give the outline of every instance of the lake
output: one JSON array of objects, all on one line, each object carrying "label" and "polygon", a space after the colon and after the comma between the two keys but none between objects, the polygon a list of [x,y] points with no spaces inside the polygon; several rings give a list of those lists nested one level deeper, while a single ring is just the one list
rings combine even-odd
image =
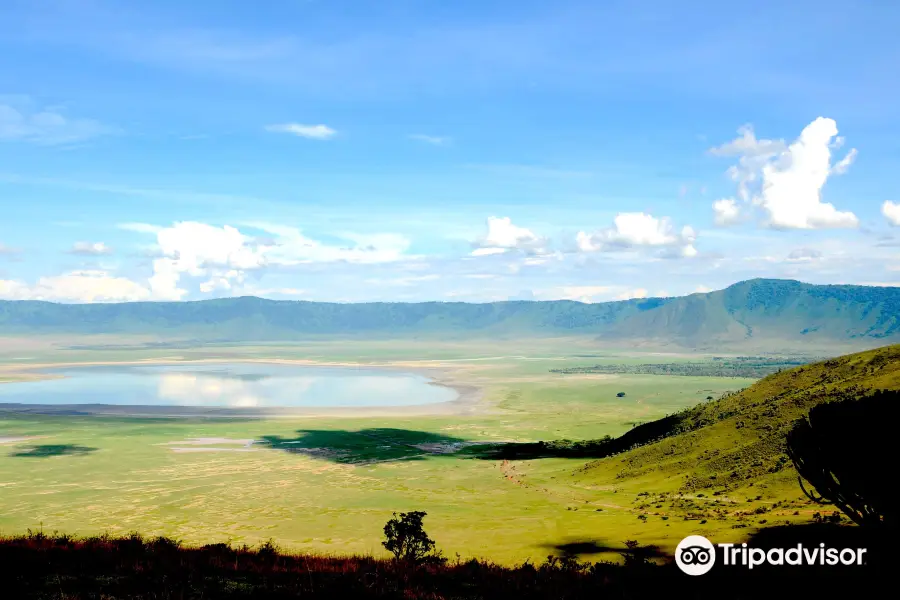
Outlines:
[{"label": "lake", "polygon": [[451,388],[435,384],[423,375],[370,368],[301,366],[257,363],[224,363],[216,364],[121,365],[50,369],[42,372],[63,378],[0,384],[0,404],[162,406],[229,408],[235,409],[309,407],[402,407],[451,401],[458,398],[457,392]]}]

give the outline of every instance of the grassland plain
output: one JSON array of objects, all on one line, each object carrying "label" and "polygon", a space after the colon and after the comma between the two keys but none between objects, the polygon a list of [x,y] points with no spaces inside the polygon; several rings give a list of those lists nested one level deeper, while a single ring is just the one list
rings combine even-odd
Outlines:
[{"label": "grassland plain", "polygon": [[[624,433],[635,423],[652,420],[751,384],[750,379],[646,375],[564,375],[549,373],[552,368],[628,362],[698,360],[682,353],[642,354],[613,348],[597,349],[596,341],[579,339],[520,341],[515,345],[493,341],[437,344],[433,342],[311,342],[289,345],[171,348],[146,348],[138,341],[109,340],[85,345],[83,340],[51,341],[32,338],[27,344],[3,344],[6,379],[23,377],[22,366],[60,362],[268,358],[439,368],[447,380],[481,387],[480,411],[464,415],[302,417],[271,419],[164,419],[0,413],[0,531],[10,534],[40,527],[81,535],[138,530],[146,535],[171,535],[192,544],[225,541],[254,544],[269,538],[292,550],[331,553],[380,553],[381,527],[393,511],[426,510],[428,531],[448,555],[479,556],[509,564],[575,548],[592,558],[611,557],[603,548],[619,548],[628,538],[669,549],[698,526],[695,492],[648,510],[646,491],[675,491],[672,482],[625,480],[584,459],[483,460],[452,451],[465,443],[596,438]],[[789,501],[778,521],[810,520],[813,510],[799,501],[799,489],[784,485],[781,499]],[[714,536],[740,536],[730,519],[710,520],[703,527]]]}]

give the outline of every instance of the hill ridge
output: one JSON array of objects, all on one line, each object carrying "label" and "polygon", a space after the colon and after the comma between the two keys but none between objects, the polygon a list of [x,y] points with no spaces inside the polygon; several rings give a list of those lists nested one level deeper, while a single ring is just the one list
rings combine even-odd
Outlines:
[{"label": "hill ridge", "polygon": [[613,341],[648,341],[694,348],[714,348],[747,343],[771,346],[782,340],[797,346],[827,343],[871,347],[900,339],[900,288],[847,285],[816,285],[793,280],[759,278],[735,283],[721,290],[676,297],[654,297],[585,304],[570,300],[536,301],[513,300],[483,303],[429,301],[412,303],[394,302],[340,303],[303,300],[275,300],[251,296],[172,302],[149,302],[66,304],[35,300],[0,300],[0,335],[55,333],[86,334],[129,334],[258,341],[284,340],[321,335],[419,336],[472,335],[542,336],[587,335]]}]

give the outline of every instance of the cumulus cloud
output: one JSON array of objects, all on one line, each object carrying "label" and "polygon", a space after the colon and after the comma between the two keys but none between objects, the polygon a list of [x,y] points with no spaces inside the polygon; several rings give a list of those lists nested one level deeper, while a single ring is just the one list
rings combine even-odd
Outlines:
[{"label": "cumulus cloud", "polygon": [[153,261],[154,273],[149,282],[155,297],[168,300],[180,300],[188,291],[177,286],[183,274],[199,277],[209,276],[208,280],[201,284],[201,291],[206,293],[221,289],[230,289],[233,282],[242,283],[245,271],[262,267],[266,262],[260,249],[249,245],[249,238],[230,226],[217,227],[200,222],[180,222],[157,232],[157,243],[163,256]]},{"label": "cumulus cloud", "polygon": [[351,243],[343,246],[327,245],[303,235],[299,229],[285,225],[265,223],[249,223],[248,227],[271,234],[264,238],[248,235],[229,224],[221,227],[199,222],[178,222],[169,227],[160,228],[135,224],[127,224],[132,230],[155,234],[157,239],[157,257],[153,262],[153,274],[148,281],[154,298],[166,300],[181,300],[189,291],[181,286],[182,277],[187,276],[205,279],[199,285],[200,292],[235,291],[244,284],[247,273],[272,266],[290,266],[308,263],[331,262],[344,262],[370,264],[396,261],[404,258],[409,245],[409,239],[395,234],[340,234]]},{"label": "cumulus cloud", "polygon": [[33,285],[14,280],[0,280],[0,298],[15,300],[36,300],[83,303],[105,302],[137,301],[150,299],[151,293],[148,288],[127,278],[113,276],[106,272],[93,270],[74,271],[61,275],[41,278]]},{"label": "cumulus cloud", "polygon": [[881,213],[892,226],[900,226],[900,203],[896,203],[891,201],[886,201],[882,204]]},{"label": "cumulus cloud", "polygon": [[296,123],[286,123],[266,126],[266,130],[270,132],[287,133],[306,138],[321,140],[327,140],[333,138],[338,132],[324,124],[309,125]]},{"label": "cumulus cloud", "polygon": [[[819,117],[804,128],[798,138],[788,146],[781,140],[757,140],[750,125],[741,128],[737,139],[709,151],[715,156],[739,156],[738,164],[729,168],[728,174],[738,185],[737,196],[742,202],[762,208],[766,215],[765,225],[774,229],[803,229],[852,228],[858,226],[858,218],[851,212],[837,210],[832,204],[821,201],[822,190],[829,176],[846,173],[858,153],[852,148],[835,166],[831,165],[832,151],[841,145],[842,141],[833,141],[839,132],[833,119]],[[725,215],[733,209],[740,210],[733,199],[725,199],[714,204],[717,222],[729,220]]]},{"label": "cumulus cloud", "polygon": [[492,216],[487,219],[488,232],[483,236],[474,242],[476,248],[471,252],[471,256],[484,256],[519,251],[531,254],[546,254],[546,240],[527,229],[514,225],[509,217],[496,217]]},{"label": "cumulus cloud", "polygon": [[785,142],[782,140],[775,140],[757,139],[751,124],[745,124],[738,129],[739,137],[731,141],[709,150],[711,154],[719,156],[740,156],[742,159],[757,156],[772,156],[781,152],[785,149]]},{"label": "cumulus cloud", "polygon": [[115,133],[115,129],[106,126],[95,120],[89,119],[68,117],[59,109],[35,107],[30,100],[24,99],[15,106],[8,104],[0,104],[0,140],[20,141],[43,145],[54,145],[75,143],[107,134]]},{"label": "cumulus cloud", "polygon": [[697,234],[691,226],[685,226],[677,232],[667,217],[657,218],[645,213],[620,213],[615,217],[613,226],[591,233],[579,232],[576,237],[577,247],[583,252],[602,252],[632,249],[644,247],[661,248],[664,256],[678,256],[688,258],[696,256],[698,252],[694,246]]},{"label": "cumulus cloud", "polygon": [[741,216],[741,212],[736,200],[731,198],[717,200],[713,203],[714,219],[715,224],[721,226],[727,226],[735,223],[739,221]]},{"label": "cumulus cloud", "polygon": [[112,249],[102,242],[97,242],[93,243],[89,242],[79,241],[74,244],[69,253],[77,255],[90,256],[97,256],[108,255],[112,253]]}]

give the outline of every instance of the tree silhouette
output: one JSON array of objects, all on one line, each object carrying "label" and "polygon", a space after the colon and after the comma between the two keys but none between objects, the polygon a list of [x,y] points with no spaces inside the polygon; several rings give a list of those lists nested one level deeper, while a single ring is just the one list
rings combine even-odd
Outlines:
[{"label": "tree silhouette", "polygon": [[414,511],[407,513],[393,513],[393,517],[384,525],[384,533],[386,540],[381,544],[392,553],[396,559],[415,564],[420,563],[431,556],[438,560],[439,556],[431,554],[436,542],[429,538],[423,527],[423,519],[427,513],[419,511]]},{"label": "tree silhouette", "polygon": [[[817,502],[831,502],[856,523],[877,530],[895,530],[897,526],[897,497],[894,491],[893,471],[900,456],[900,449],[896,435],[900,414],[900,391],[879,391],[865,397],[821,404],[812,408],[807,418],[796,422],[787,437],[787,452],[800,476],[800,486],[808,497]],[[804,479],[812,485],[821,497],[816,496],[803,485]]]}]

